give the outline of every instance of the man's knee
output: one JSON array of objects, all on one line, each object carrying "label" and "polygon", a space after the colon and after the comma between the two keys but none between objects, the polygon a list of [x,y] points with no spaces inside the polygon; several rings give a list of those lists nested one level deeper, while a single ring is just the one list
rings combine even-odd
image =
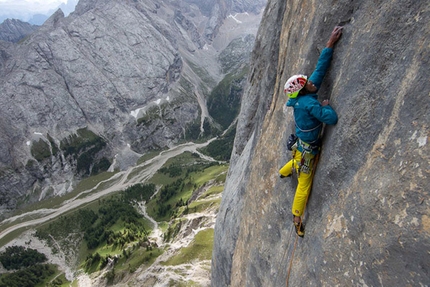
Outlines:
[{"label": "man's knee", "polygon": [[293,166],[292,161],[290,161],[286,163],[279,171],[279,172],[281,176],[281,178],[290,176],[292,174],[292,170]]}]

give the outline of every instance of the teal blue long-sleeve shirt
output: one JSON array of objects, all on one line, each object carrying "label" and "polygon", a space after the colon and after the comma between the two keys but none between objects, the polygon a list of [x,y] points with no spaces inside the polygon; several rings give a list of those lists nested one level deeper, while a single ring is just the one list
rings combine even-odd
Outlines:
[{"label": "teal blue long-sleeve shirt", "polygon": [[[322,127],[322,123],[333,125],[337,123],[338,118],[336,113],[330,105],[322,106],[319,102],[316,93],[314,94],[299,95],[297,98],[289,99],[286,105],[294,108],[294,115],[296,126],[296,135],[303,141],[310,144],[315,143],[318,139]],[[330,65],[333,53],[333,48],[324,48],[318,60],[317,66],[314,71],[308,79],[319,89],[322,83],[324,77]]]}]

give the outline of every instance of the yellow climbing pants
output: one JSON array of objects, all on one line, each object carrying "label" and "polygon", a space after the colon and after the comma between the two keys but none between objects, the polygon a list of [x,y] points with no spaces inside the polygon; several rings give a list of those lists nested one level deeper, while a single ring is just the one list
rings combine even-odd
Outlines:
[{"label": "yellow climbing pants", "polygon": [[300,162],[302,158],[302,153],[296,149],[293,159],[286,163],[279,171],[280,174],[284,176],[288,176],[292,174],[294,168],[296,169],[298,176],[298,183],[292,207],[292,211],[293,215],[297,216],[301,216],[303,214],[308,196],[312,186],[313,174],[313,163],[315,155],[307,154],[310,158],[309,166],[310,164],[309,174],[302,171],[299,173],[298,171]]}]

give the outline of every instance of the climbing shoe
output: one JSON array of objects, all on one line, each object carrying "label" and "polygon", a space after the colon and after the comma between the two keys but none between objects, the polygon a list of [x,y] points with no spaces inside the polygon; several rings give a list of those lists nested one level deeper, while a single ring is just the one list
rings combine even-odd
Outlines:
[{"label": "climbing shoe", "polygon": [[303,222],[298,222],[300,223],[294,222],[295,229],[296,233],[299,237],[304,237],[305,231],[304,225]]},{"label": "climbing shoe", "polygon": [[282,179],[288,177],[292,176],[291,175],[291,174],[287,176],[285,176],[281,174],[280,177]]}]

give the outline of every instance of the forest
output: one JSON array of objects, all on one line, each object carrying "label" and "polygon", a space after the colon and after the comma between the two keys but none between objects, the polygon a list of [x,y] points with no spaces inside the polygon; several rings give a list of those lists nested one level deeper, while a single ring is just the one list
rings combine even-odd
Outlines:
[{"label": "forest", "polygon": [[48,277],[54,274],[56,270],[54,266],[47,264],[41,264],[47,261],[47,257],[43,254],[34,249],[26,248],[22,246],[9,246],[0,255],[0,261],[5,269],[13,272],[0,275],[0,287],[32,287],[44,281]]}]

